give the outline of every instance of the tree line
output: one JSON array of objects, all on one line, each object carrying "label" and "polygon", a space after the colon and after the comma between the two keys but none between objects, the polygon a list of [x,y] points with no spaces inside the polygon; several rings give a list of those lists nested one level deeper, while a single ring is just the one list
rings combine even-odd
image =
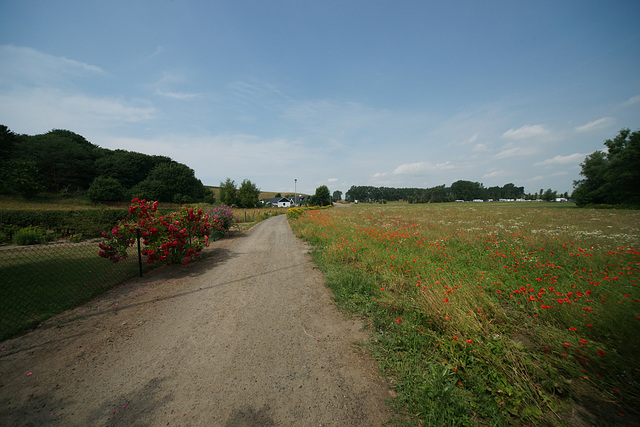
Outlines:
[{"label": "tree line", "polygon": [[516,186],[511,182],[501,187],[497,186],[485,188],[482,183],[463,180],[455,181],[449,188],[444,185],[427,188],[399,188],[364,186],[352,186],[346,193],[346,200],[353,202],[357,200],[365,202],[404,201],[411,203],[432,203],[449,202],[459,200],[470,201],[478,199],[484,200],[517,199],[526,197],[537,198],[547,197],[554,201],[557,193],[550,189],[545,192],[541,190],[539,195],[525,195],[524,188]]},{"label": "tree line", "polygon": [[93,202],[127,201],[134,197],[173,203],[213,202],[213,194],[196,178],[193,169],[166,156],[149,155],[130,151],[105,149],[91,143],[82,136],[67,130],[53,130],[44,134],[34,135],[15,134],[6,126],[0,124],[0,193],[32,197],[42,192],[70,195],[86,194]]}]

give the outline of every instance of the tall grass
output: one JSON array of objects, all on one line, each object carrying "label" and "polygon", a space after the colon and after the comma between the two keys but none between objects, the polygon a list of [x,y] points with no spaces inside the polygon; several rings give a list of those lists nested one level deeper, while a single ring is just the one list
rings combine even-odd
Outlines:
[{"label": "tall grass", "polygon": [[290,221],[295,232],[316,246],[314,256],[340,304],[368,318],[373,331],[371,349],[397,393],[396,407],[426,425],[573,424],[573,416],[602,425],[617,422],[623,425],[639,415],[636,408],[640,407],[640,338],[638,271],[640,264],[640,214],[634,211],[606,211],[582,210],[557,204],[502,204],[497,203],[375,207],[367,206],[307,212],[300,220]]}]

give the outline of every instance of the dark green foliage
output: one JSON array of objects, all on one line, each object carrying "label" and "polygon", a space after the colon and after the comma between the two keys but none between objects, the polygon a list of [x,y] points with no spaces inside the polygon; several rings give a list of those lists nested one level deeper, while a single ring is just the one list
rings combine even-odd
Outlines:
[{"label": "dark green foliage", "polygon": [[574,182],[574,190],[572,197],[578,206],[584,206],[594,204],[626,205],[635,206],[640,205],[640,147],[640,131],[631,132],[630,129],[622,129],[614,139],[605,140],[604,144],[607,148],[607,152],[597,151],[587,156],[581,165],[582,169],[580,173],[584,178]]},{"label": "dark green foliage", "polygon": [[136,197],[164,202],[185,203],[190,203],[202,200],[206,194],[206,190],[201,181],[196,178],[193,170],[182,164],[175,162],[169,163],[160,163],[153,168],[145,180],[132,189],[131,197]]},{"label": "dark green foliage", "polygon": [[23,137],[12,147],[12,157],[19,160],[34,161],[39,173],[41,183],[47,190],[57,192],[66,187],[74,192],[88,189],[90,184],[96,176],[94,163],[101,153],[101,149],[90,143],[80,135],[64,130],[53,130],[45,134],[28,137]]},{"label": "dark green foliage", "polygon": [[234,181],[227,177],[226,181],[220,183],[220,201],[224,204],[230,206],[238,206],[238,191]]},{"label": "dark green foliage", "polygon": [[90,210],[0,210],[0,231],[9,239],[18,229],[33,226],[37,226],[50,231],[57,235],[81,234],[86,237],[99,237],[104,230],[109,229],[119,220],[128,214],[128,209],[105,209],[99,210],[94,209]]},{"label": "dark green foliage", "polygon": [[[32,136],[14,134],[5,125],[0,125],[0,193],[21,195],[29,198],[42,190],[67,195],[83,194],[95,183],[96,187],[87,194],[95,202],[126,200],[131,192],[135,196],[168,202],[187,203],[203,201],[207,193],[201,182],[195,177],[192,169],[165,156],[154,156],[121,150],[110,150],[101,148],[89,142],[82,136],[66,130],[53,130],[44,134]],[[120,188],[114,183],[118,181]]]},{"label": "dark green foliage", "polygon": [[95,165],[96,171],[101,175],[107,176],[115,178],[126,188],[132,188],[137,184],[145,180],[153,168],[162,163],[172,163],[171,159],[164,156],[152,156],[140,153],[121,150],[115,150],[96,160]]},{"label": "dark green foliage", "polygon": [[126,199],[124,187],[122,185],[117,179],[109,176],[98,176],[92,183],[87,192],[87,195],[92,202],[119,201],[123,201]]},{"label": "dark green foliage", "polygon": [[556,191],[555,191],[551,189],[547,189],[541,196],[541,199],[545,201],[549,201],[550,202],[555,200],[556,196]]},{"label": "dark green foliage", "polygon": [[460,200],[470,201],[476,199],[484,199],[484,188],[482,184],[477,182],[468,181],[462,180],[454,182],[451,186],[451,190],[455,199]]},{"label": "dark green foliage", "polygon": [[39,227],[30,226],[19,230],[13,235],[13,243],[20,246],[46,243],[47,241],[52,240],[53,234],[50,234],[45,230]]},{"label": "dark green foliage", "polygon": [[38,181],[39,172],[34,161],[10,159],[0,164],[0,193],[5,194],[15,194],[29,198],[34,196],[45,188]]},{"label": "dark green foliage", "polygon": [[311,196],[310,203],[313,206],[324,206],[332,204],[331,199],[330,191],[326,185],[322,185],[316,189],[315,195]]},{"label": "dark green foliage", "polygon": [[382,200],[393,201],[403,200],[412,203],[430,203],[451,202],[457,199],[467,200],[480,199],[486,200],[491,199],[495,200],[504,199],[517,199],[525,196],[524,187],[517,187],[512,183],[505,184],[502,188],[498,186],[486,188],[480,183],[468,181],[456,181],[450,188],[443,185],[425,189],[417,188],[396,188],[361,186],[352,186],[345,196],[348,201],[378,202]]},{"label": "dark green foliage", "polygon": [[253,183],[249,180],[245,179],[238,190],[237,195],[237,199],[238,207],[245,208],[254,208],[258,206],[259,200],[260,189]]}]

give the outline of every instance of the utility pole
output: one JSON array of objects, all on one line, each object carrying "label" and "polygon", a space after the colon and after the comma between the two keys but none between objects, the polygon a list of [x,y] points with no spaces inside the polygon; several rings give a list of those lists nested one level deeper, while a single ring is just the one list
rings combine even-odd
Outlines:
[{"label": "utility pole", "polygon": [[297,197],[297,179],[294,179],[294,203],[296,207],[298,206]]}]

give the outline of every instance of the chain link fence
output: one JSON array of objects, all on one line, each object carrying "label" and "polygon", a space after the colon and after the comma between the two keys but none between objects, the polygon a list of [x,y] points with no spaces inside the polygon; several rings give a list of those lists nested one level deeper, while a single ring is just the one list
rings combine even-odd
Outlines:
[{"label": "chain link fence", "polygon": [[75,243],[59,243],[31,246],[0,247],[0,341],[6,339],[38,325],[54,315],[86,302],[150,268],[149,264],[139,264],[137,244],[131,247],[127,258],[115,264],[98,256],[97,240]]}]

